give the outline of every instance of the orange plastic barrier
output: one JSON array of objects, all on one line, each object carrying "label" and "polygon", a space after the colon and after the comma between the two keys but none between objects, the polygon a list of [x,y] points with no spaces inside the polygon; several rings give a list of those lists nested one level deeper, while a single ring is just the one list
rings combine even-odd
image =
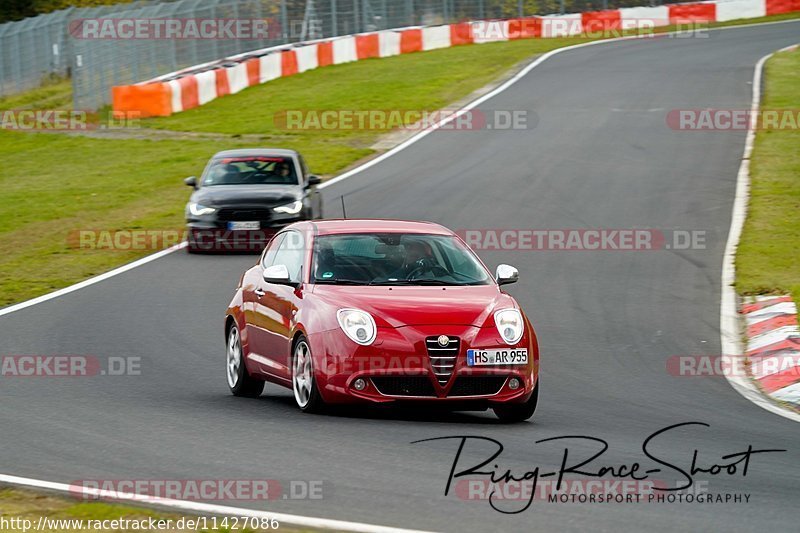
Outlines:
[{"label": "orange plastic barrier", "polygon": [[422,33],[421,29],[414,29],[410,30],[405,30],[401,32],[401,41],[400,45],[401,49],[401,54],[422,51]]},{"label": "orange plastic barrier", "polygon": [[712,22],[716,20],[716,4],[678,4],[669,6],[669,18],[671,24],[690,22]]},{"label": "orange plastic barrier", "polygon": [[112,87],[112,107],[115,112],[128,112],[139,113],[141,117],[166,116],[172,115],[171,92],[167,83],[154,83]]},{"label": "orange plastic barrier", "polygon": [[317,48],[318,64],[319,67],[328,66],[333,64],[333,46],[332,42],[328,41],[329,42],[322,42],[317,44]]},{"label": "orange plastic barrier", "polygon": [[599,11],[582,13],[582,22],[583,32],[589,34],[595,33],[600,34],[612,30],[619,30],[621,27],[621,15],[619,10],[607,10],[605,11]]},{"label": "orange plastic barrier", "polygon": [[767,15],[771,15],[787,13],[796,11],[800,11],[800,0],[766,0],[766,11]]},{"label": "orange plastic barrier", "polygon": [[298,66],[296,53],[292,50],[285,50],[281,52],[281,76],[285,77],[293,75],[298,73]]},{"label": "orange plastic barrier", "polygon": [[229,81],[227,73],[227,70],[223,68],[218,69],[214,70],[215,75],[216,89],[217,97],[218,97],[230,94]]},{"label": "orange plastic barrier", "polygon": [[465,45],[474,43],[470,24],[465,22],[466,23],[450,24],[450,30],[451,46]]},{"label": "orange plastic barrier", "polygon": [[253,58],[246,61],[245,63],[247,71],[248,81],[248,86],[258,85],[260,82],[260,62],[259,58]]},{"label": "orange plastic barrier", "polygon": [[537,38],[542,36],[542,20],[537,17],[528,17],[530,18],[513,19],[509,20],[509,39],[511,40],[529,38]]},{"label": "orange plastic barrier", "polygon": [[189,75],[178,80],[181,90],[181,101],[182,109],[185,110],[200,106],[199,105],[198,87],[197,78],[193,75]]},{"label": "orange plastic barrier", "polygon": [[380,57],[380,49],[379,36],[376,32],[372,34],[360,35],[356,35],[356,44],[357,56],[359,60],[370,58]]}]

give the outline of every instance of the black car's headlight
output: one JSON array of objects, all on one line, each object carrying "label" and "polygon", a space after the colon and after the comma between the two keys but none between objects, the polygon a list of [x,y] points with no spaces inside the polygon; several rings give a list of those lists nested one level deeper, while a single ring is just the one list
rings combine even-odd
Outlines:
[{"label": "black car's headlight", "polygon": [[216,210],[216,208],[212,207],[205,206],[198,203],[189,203],[189,211],[192,215],[196,216],[200,216],[213,214]]},{"label": "black car's headlight", "polygon": [[498,311],[494,314],[495,323],[498,331],[504,342],[510,345],[517,344],[522,337],[524,330],[524,324],[521,313],[516,309],[505,309]]},{"label": "black car's headlight", "polygon": [[297,200],[297,201],[287,204],[279,206],[273,208],[273,211],[277,213],[289,214],[291,215],[298,214],[302,210],[303,204],[302,200]]}]

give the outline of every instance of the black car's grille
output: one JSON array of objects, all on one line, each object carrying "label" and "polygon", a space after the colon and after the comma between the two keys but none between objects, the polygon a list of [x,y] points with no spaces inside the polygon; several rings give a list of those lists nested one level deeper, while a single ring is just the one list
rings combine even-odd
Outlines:
[{"label": "black car's grille", "polygon": [[427,376],[384,376],[380,377],[373,377],[371,380],[380,393],[389,396],[398,396],[435,397],[435,392],[432,384]]},{"label": "black car's grille", "polygon": [[449,397],[476,396],[493,395],[499,392],[506,380],[506,376],[463,376],[457,378],[448,394]]},{"label": "black car's grille", "polygon": [[256,208],[248,209],[223,208],[218,211],[218,219],[221,221],[267,221],[271,218],[269,209]]},{"label": "black car's grille", "polygon": [[[442,335],[427,337],[425,341],[427,352],[431,361],[431,365],[439,383],[443,386],[448,382],[452,374],[460,349],[460,340],[458,337]],[[446,336],[448,342],[443,345],[439,341],[441,337],[443,341]]]}]

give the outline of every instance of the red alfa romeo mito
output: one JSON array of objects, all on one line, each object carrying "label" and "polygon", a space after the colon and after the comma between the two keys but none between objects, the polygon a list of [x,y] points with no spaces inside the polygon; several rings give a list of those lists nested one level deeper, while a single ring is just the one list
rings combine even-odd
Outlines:
[{"label": "red alfa romeo mito", "polygon": [[260,396],[266,380],[292,389],[299,409],[309,412],[318,411],[327,404],[360,402],[373,403],[437,403],[459,410],[484,410],[491,407],[502,421],[523,421],[533,416],[538,400],[539,351],[534,329],[516,301],[499,286],[517,281],[519,272],[509,265],[498,265],[495,277],[455,233],[435,223],[351,219],[298,222],[283,229],[269,243],[255,266],[244,272],[225,318],[227,380],[233,395],[251,397]]}]

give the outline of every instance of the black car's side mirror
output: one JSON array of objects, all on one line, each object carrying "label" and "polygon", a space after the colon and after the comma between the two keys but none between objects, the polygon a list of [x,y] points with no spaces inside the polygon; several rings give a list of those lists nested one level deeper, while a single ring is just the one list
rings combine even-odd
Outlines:
[{"label": "black car's side mirror", "polygon": [[195,176],[191,176],[184,179],[185,186],[186,185],[196,189],[197,187],[197,181]]},{"label": "black car's side mirror", "polygon": [[320,184],[323,181],[319,177],[314,175],[310,175],[308,178],[307,187],[315,186]]}]

